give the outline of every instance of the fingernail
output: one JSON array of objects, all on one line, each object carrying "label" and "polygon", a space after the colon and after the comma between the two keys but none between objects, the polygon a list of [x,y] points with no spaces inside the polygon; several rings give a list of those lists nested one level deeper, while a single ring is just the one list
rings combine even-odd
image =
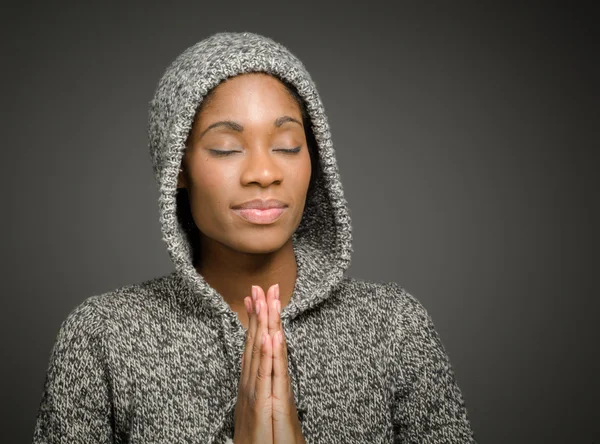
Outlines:
[{"label": "fingernail", "polygon": [[281,304],[279,300],[276,301],[278,313],[281,314]]},{"label": "fingernail", "polygon": [[258,315],[260,311],[260,309],[261,301],[258,301],[256,305],[256,314]]},{"label": "fingernail", "polygon": [[252,296],[254,301],[256,301],[257,297],[257,287],[253,285],[252,288]]},{"label": "fingernail", "polygon": [[275,298],[278,299],[279,299],[280,294],[278,293],[280,293],[279,284],[276,284],[275,289]]}]

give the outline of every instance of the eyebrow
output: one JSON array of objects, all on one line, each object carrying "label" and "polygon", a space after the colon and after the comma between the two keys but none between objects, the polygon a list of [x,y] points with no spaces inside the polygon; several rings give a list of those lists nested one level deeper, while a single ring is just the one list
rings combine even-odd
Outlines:
[{"label": "eyebrow", "polygon": [[[225,127],[234,131],[241,132],[244,130],[244,127],[240,124],[236,122],[227,120],[229,121],[222,121],[216,122],[210,125],[202,132],[198,138],[199,140],[210,130],[217,127]],[[276,128],[280,127],[285,123],[290,122],[294,122],[298,124],[303,127],[302,123],[296,119],[290,116],[285,115],[278,118],[274,121],[274,125]]]}]

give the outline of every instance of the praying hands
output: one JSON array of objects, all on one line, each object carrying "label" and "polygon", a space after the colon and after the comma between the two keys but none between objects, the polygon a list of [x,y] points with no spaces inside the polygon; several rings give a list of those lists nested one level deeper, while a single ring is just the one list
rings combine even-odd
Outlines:
[{"label": "praying hands", "polygon": [[299,421],[288,371],[286,339],[281,325],[280,313],[279,286],[275,284],[269,288],[266,295],[260,286],[252,286],[252,296],[244,299],[249,321],[246,337],[246,344],[242,359],[242,367],[238,390],[238,397],[234,415],[235,432],[233,440],[235,444],[255,443],[266,444],[305,444]]}]

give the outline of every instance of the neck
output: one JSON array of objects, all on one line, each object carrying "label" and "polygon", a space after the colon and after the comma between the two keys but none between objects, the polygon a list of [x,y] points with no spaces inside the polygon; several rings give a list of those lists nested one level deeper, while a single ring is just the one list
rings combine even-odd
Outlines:
[{"label": "neck", "polygon": [[208,284],[218,292],[234,311],[240,312],[245,311],[244,298],[251,295],[251,285],[259,285],[266,294],[270,286],[279,283],[281,307],[285,307],[291,299],[295,284],[297,273],[297,266],[291,237],[278,251],[262,254],[243,253],[233,250],[215,242],[211,239],[202,236],[201,243],[201,262],[196,268]]}]

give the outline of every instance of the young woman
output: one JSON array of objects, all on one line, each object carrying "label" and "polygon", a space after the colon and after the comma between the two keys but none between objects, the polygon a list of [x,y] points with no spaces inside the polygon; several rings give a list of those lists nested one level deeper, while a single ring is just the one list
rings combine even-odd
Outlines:
[{"label": "young woman", "polygon": [[160,227],[175,268],[174,273],[87,298],[69,314],[60,328],[51,356],[34,434],[34,443],[177,443],[329,443],[334,442],[475,443],[464,401],[447,355],[430,316],[418,300],[395,283],[372,283],[345,276],[352,254],[351,220],[343,193],[326,116],[315,85],[302,63],[282,45],[256,33],[217,33],[185,50],[165,71],[150,106],[149,135],[152,164],[159,185]]}]

